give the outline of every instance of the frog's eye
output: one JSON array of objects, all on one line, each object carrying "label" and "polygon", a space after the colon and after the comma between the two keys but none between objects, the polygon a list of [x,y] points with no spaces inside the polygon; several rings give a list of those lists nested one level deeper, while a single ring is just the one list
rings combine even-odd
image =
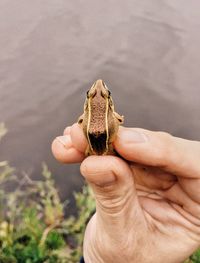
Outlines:
[{"label": "frog's eye", "polygon": [[89,89],[86,94],[87,94],[87,98],[89,98]]},{"label": "frog's eye", "polygon": [[96,88],[95,90],[92,90],[90,94],[90,97],[93,98],[96,96],[97,92]]},{"label": "frog's eye", "polygon": [[111,95],[111,93],[109,89],[108,91],[108,97],[112,96]]}]

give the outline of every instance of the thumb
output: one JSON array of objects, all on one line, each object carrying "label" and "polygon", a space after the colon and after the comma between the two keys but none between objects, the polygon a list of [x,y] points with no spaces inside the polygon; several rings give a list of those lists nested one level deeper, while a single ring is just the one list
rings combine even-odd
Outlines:
[{"label": "thumb", "polygon": [[117,137],[114,143],[114,147],[121,156],[127,160],[130,161],[149,166],[159,167],[168,172],[170,172],[176,175],[191,178],[200,178],[200,167],[199,163],[200,149],[200,142],[183,139],[176,137],[164,132],[155,132],[143,129],[135,128],[128,128],[120,127]]},{"label": "thumb", "polygon": [[[103,224],[104,229],[114,225],[118,230],[120,225],[124,229],[128,222],[132,222],[136,219],[135,216],[139,214],[140,208],[137,197],[132,173],[127,163],[123,160],[115,156],[90,156],[83,161],[81,165],[81,172],[92,188],[95,196],[96,202],[96,207],[97,217],[99,221]],[[128,220],[131,216],[132,220]],[[106,230],[109,232],[109,229]]]}]

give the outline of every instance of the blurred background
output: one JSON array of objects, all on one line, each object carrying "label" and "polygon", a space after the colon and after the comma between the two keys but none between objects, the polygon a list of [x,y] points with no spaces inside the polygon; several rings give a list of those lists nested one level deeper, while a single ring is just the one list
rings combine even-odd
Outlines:
[{"label": "blurred background", "polygon": [[116,111],[125,116],[125,125],[169,132],[174,135],[196,140],[200,140],[200,104],[199,100],[200,92],[199,84],[200,80],[200,14],[200,1],[158,0],[109,0],[105,1],[83,0],[68,1],[64,0],[36,0],[32,1],[22,0],[15,1],[9,0],[0,0],[0,122],[4,122],[9,131],[0,144],[0,160],[8,160],[12,166],[16,167],[18,172],[24,171],[34,178],[41,178],[41,162],[45,161],[52,172],[62,198],[70,197],[73,190],[79,190],[83,182],[79,172],[79,165],[61,165],[53,157],[51,151],[51,143],[55,136],[61,135],[65,127],[74,123],[82,112],[86,92],[97,78],[102,78],[111,91],[115,104]]}]

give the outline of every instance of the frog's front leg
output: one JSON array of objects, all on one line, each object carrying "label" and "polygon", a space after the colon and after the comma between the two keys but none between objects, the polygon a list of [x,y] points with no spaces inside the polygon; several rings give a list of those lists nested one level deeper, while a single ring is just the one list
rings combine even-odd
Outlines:
[{"label": "frog's front leg", "polygon": [[109,143],[108,146],[108,151],[104,153],[106,154],[104,155],[116,155],[116,152],[114,148],[112,143]]},{"label": "frog's front leg", "polygon": [[85,155],[86,157],[92,155],[93,154],[89,145],[89,143],[85,151]]},{"label": "frog's front leg", "polygon": [[124,116],[119,115],[117,112],[113,112],[113,114],[119,123],[119,124],[123,124],[124,120]]}]

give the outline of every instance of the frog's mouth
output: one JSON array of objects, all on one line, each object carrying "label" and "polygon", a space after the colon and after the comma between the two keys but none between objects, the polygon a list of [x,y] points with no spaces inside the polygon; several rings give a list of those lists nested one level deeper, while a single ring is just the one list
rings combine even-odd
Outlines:
[{"label": "frog's mouth", "polygon": [[91,145],[92,151],[97,155],[101,155],[106,152],[107,148],[107,134],[106,132],[102,133],[98,133],[98,132],[96,133],[89,133],[89,138]]}]

